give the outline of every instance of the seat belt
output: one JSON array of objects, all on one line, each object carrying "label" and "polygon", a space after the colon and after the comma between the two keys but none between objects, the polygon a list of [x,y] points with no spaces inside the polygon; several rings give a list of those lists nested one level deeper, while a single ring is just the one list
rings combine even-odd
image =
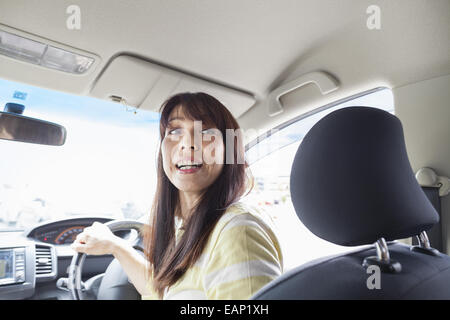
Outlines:
[{"label": "seat belt", "polygon": [[[425,194],[439,215],[439,222],[426,232],[428,236],[431,246],[439,251],[444,253],[443,231],[442,224],[442,220],[441,197],[446,196],[450,194],[450,179],[444,176],[438,176],[432,168],[425,167],[418,170],[415,175],[417,180]],[[417,245],[417,241],[416,237],[412,237],[412,245]]]}]

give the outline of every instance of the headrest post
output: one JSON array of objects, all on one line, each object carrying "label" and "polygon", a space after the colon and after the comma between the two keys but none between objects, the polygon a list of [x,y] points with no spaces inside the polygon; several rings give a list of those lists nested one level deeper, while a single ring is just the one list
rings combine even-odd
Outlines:
[{"label": "headrest post", "polygon": [[380,238],[375,244],[377,252],[377,256],[379,260],[384,261],[389,261],[390,259],[389,251],[385,240],[384,238]]},{"label": "headrest post", "polygon": [[431,248],[429,240],[426,232],[424,231],[422,231],[418,237],[417,235],[418,241],[421,247],[427,248]]},{"label": "headrest post", "polygon": [[439,256],[439,251],[436,249],[431,247],[429,239],[426,232],[424,231],[423,231],[418,235],[416,237],[418,241],[419,245],[411,247],[411,251],[413,251],[429,255],[435,256]]},{"label": "headrest post", "polygon": [[374,265],[378,266],[382,272],[389,273],[397,273],[401,272],[401,264],[396,261],[391,259],[390,256],[387,244],[384,238],[382,237],[375,242],[375,246],[377,254],[377,256],[373,256],[367,257],[363,260],[363,264],[362,264],[364,268],[368,268],[369,266]]}]

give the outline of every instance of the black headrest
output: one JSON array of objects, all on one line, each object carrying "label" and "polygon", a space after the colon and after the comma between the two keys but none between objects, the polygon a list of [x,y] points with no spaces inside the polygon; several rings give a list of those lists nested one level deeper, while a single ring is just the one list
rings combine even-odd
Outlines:
[{"label": "black headrest", "polygon": [[387,241],[405,238],[416,235],[439,221],[439,216],[427,198],[416,180],[407,156],[402,126],[398,118],[383,110],[366,107],[349,107],[332,112],[321,120],[307,133],[298,149],[293,163],[290,181],[291,197],[298,216],[307,228],[319,237],[334,243],[347,246],[369,244],[376,242],[379,238],[384,237]]}]

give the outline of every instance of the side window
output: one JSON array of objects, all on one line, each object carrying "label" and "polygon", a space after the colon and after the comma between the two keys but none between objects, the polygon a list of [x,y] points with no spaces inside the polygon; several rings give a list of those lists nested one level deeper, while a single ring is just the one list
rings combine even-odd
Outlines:
[{"label": "side window", "polygon": [[315,123],[328,114],[338,109],[353,106],[365,106],[376,107],[394,113],[394,104],[391,89],[381,88],[342,100],[319,109],[312,113],[294,119],[276,128],[266,135],[247,145],[247,157],[255,182],[253,191],[247,196],[245,201],[266,211],[272,218],[275,224],[275,229],[281,244],[284,257],[284,266],[286,271],[314,259],[347,251],[351,248],[333,244],[314,235],[305,227],[297,217],[291,201],[289,186],[291,166],[296,152],[303,138]]}]

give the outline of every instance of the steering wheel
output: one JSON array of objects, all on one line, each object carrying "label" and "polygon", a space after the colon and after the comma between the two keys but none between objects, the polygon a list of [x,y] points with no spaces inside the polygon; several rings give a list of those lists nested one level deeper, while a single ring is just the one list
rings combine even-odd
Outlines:
[{"label": "steering wheel", "polygon": [[[114,259],[110,264],[101,280],[101,284],[96,298],[105,299],[139,299],[140,295],[132,284],[128,280],[128,278],[124,271],[116,259]],[[83,294],[83,285],[81,279],[83,265],[86,257],[86,253],[76,253],[73,257],[69,268],[67,286],[71,294],[73,300],[82,300]],[[132,243],[135,248],[142,240],[141,229],[144,225],[143,223],[133,220],[113,220],[104,224],[109,227],[112,232],[135,229],[138,233],[138,237]],[[142,250],[139,246],[137,250]]]}]

